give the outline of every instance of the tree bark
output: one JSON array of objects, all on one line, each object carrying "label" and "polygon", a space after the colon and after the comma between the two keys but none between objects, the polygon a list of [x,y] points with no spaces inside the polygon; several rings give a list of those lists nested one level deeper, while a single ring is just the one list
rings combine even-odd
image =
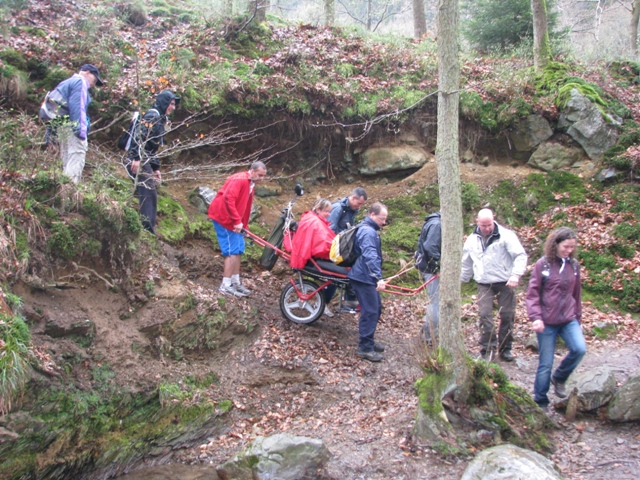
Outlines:
[{"label": "tree bark", "polygon": [[413,9],[414,31],[414,38],[419,39],[426,35],[427,32],[426,25],[425,9],[424,0],[413,0]]},{"label": "tree bark", "polygon": [[546,0],[531,0],[531,4],[533,20],[534,46],[534,65],[536,71],[543,70],[551,59],[551,52],[548,27]]},{"label": "tree bark", "polygon": [[233,15],[233,0],[224,0],[224,9],[223,16],[226,18],[231,18]]},{"label": "tree bark", "polygon": [[266,21],[266,13],[269,0],[254,0],[251,5],[252,10],[254,10],[255,14],[254,21],[258,23],[262,23]]},{"label": "tree bark", "polygon": [[631,50],[635,56],[638,54],[638,29],[640,18],[640,0],[634,0],[632,8],[632,16],[630,24],[630,42]]},{"label": "tree bark", "polygon": [[459,156],[459,92],[460,72],[458,38],[459,7],[458,0],[438,0],[437,11],[438,97],[437,132],[436,158],[437,164],[442,222],[442,257],[440,277],[439,344],[450,361],[451,383],[455,383],[456,391],[455,396],[457,401],[465,401],[469,392],[469,371],[466,360],[466,353],[461,325],[461,292],[460,281],[462,249],[462,210]]},{"label": "tree bark", "polygon": [[324,5],[324,12],[325,20],[324,22],[325,26],[333,26],[335,22],[335,0],[325,0]]}]

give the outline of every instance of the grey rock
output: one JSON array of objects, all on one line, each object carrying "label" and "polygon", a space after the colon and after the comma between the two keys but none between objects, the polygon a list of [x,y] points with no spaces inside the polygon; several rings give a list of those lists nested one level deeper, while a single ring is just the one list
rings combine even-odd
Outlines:
[{"label": "grey rock", "polygon": [[621,387],[617,390],[612,399],[608,408],[607,417],[611,420],[622,422],[640,420],[640,370],[633,373]]},{"label": "grey rock", "polygon": [[273,187],[269,187],[262,185],[255,187],[255,195],[258,197],[263,198],[271,196],[277,196],[282,193],[282,189],[278,186]]},{"label": "grey rock", "polygon": [[605,151],[616,143],[620,131],[619,126],[619,119],[612,114],[603,114],[599,108],[585,96],[584,96],[575,89],[571,90],[571,97],[561,114],[558,123],[558,128],[565,129],[567,134],[580,144],[591,159],[597,161],[601,160]]},{"label": "grey rock", "polygon": [[527,163],[529,166],[547,171],[555,171],[564,168],[570,167],[583,158],[583,153],[580,149],[576,148],[567,147],[557,143],[545,142],[540,145],[532,155]]},{"label": "grey rock", "polygon": [[360,174],[365,175],[376,175],[382,173],[407,170],[408,169],[417,169],[425,165],[429,160],[430,154],[421,148],[414,146],[400,145],[402,146],[378,147],[373,147],[366,150],[361,156],[361,165],[359,169]]},{"label": "grey rock", "polygon": [[596,178],[599,182],[604,183],[617,181],[624,174],[613,167],[609,167],[604,169],[599,172]]},{"label": "grey rock", "polygon": [[563,480],[562,476],[555,470],[552,462],[538,453],[509,444],[504,444],[484,450],[470,462],[460,480],[502,480],[506,479],[513,480]]},{"label": "grey rock", "polygon": [[578,391],[578,410],[584,412],[594,410],[608,403],[615,393],[617,386],[617,382],[614,374],[607,366],[601,366],[586,371],[572,374],[566,383],[566,388],[567,392],[572,392],[576,387]]},{"label": "grey rock", "polygon": [[553,133],[548,121],[540,115],[534,114],[523,118],[519,121],[514,130],[509,135],[516,151],[521,152],[530,152],[537,146],[551,137]]},{"label": "grey rock", "polygon": [[207,187],[197,187],[188,194],[188,201],[202,213],[207,214],[209,205],[215,196],[217,192]]},{"label": "grey rock", "polygon": [[307,478],[315,478],[317,470],[322,469],[331,456],[323,441],[316,439],[286,434],[278,434],[268,437],[257,437],[249,447],[220,466],[216,469],[218,476],[223,480],[295,480]]}]

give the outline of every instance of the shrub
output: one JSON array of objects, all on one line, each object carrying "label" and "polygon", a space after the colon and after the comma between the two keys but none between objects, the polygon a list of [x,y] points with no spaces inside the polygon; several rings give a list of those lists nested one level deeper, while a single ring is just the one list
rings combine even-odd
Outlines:
[{"label": "shrub", "polygon": [[25,385],[30,376],[29,367],[29,355],[30,335],[28,326],[21,318],[0,313],[0,417],[11,411],[13,401],[22,394]]}]

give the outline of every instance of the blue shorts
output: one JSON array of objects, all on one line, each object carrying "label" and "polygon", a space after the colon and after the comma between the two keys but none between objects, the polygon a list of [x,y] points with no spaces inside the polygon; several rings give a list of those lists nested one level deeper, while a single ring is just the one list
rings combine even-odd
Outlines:
[{"label": "blue shorts", "polygon": [[212,222],[217,235],[218,242],[224,257],[227,257],[231,255],[242,255],[245,251],[245,241],[243,235],[227,229],[213,219]]}]

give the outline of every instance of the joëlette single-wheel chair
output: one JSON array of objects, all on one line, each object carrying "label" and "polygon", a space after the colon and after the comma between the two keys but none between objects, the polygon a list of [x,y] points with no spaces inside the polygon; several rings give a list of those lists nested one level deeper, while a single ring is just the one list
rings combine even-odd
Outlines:
[{"label": "jo\u00eblette single-wheel chair", "polygon": [[[325,306],[325,299],[322,290],[331,285],[336,285],[339,290],[340,303],[342,303],[343,293],[348,284],[348,268],[336,264],[328,260],[316,259],[310,259],[303,269],[293,269],[294,274],[284,287],[280,296],[280,308],[283,316],[294,323],[303,324],[311,324],[320,318],[324,312]],[[271,271],[279,256],[289,263],[291,242],[297,226],[293,212],[293,206],[295,202],[304,192],[300,185],[296,185],[294,198],[284,207],[278,220],[272,230],[267,240],[261,238],[244,228],[243,233],[264,248],[260,263],[263,268]],[[413,296],[425,289],[428,284],[437,278],[433,276],[430,280],[415,288],[411,288],[388,284],[383,292],[403,296]]]}]

